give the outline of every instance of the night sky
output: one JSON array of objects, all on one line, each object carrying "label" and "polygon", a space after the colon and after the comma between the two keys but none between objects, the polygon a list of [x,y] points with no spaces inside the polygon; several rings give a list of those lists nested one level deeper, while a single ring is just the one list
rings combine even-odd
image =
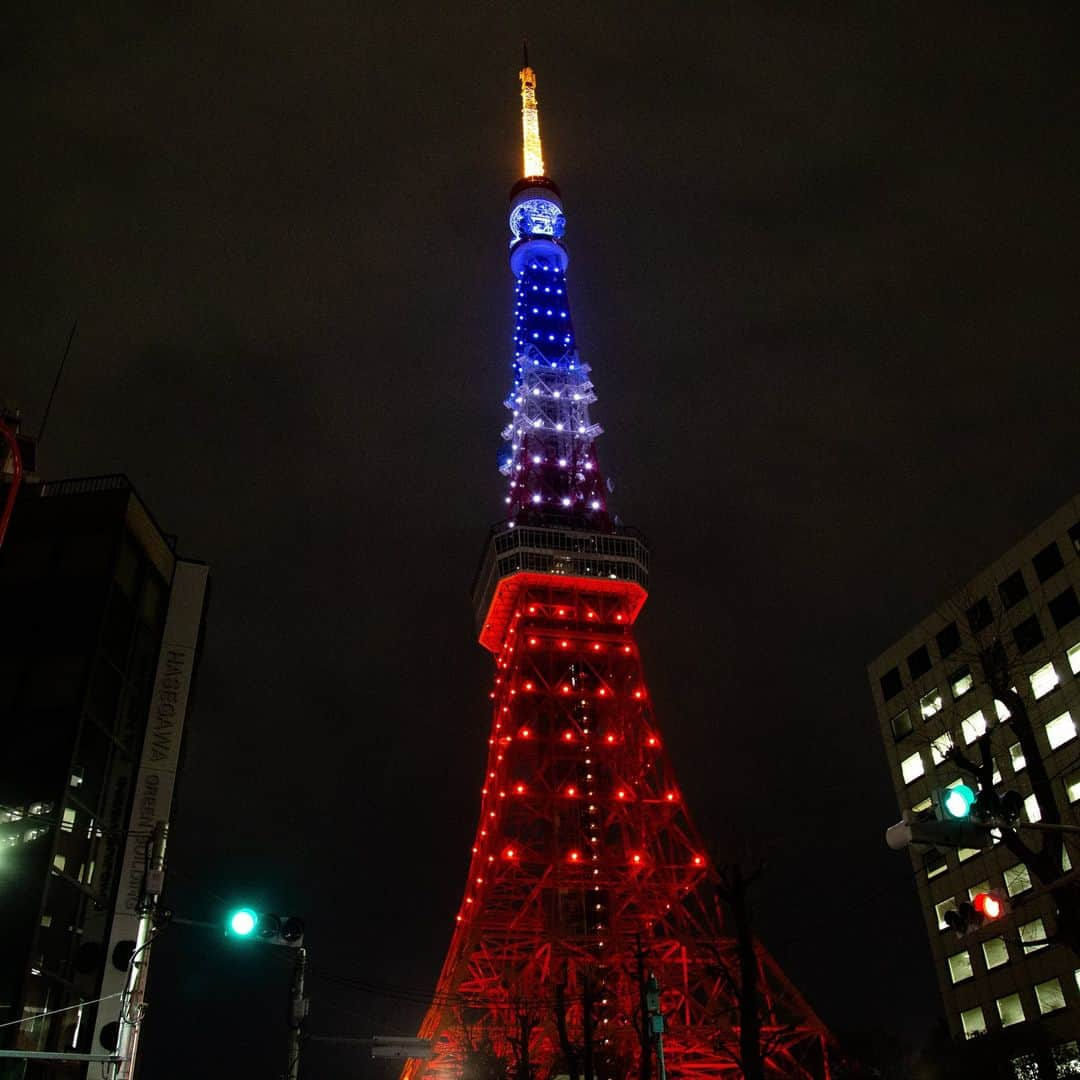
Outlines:
[{"label": "night sky", "polygon": [[[996,12],[991,5],[828,5],[829,14],[773,5],[275,4],[28,5],[4,27],[4,315],[0,394],[37,427],[72,320],[79,326],[39,458],[46,478],[125,472],[182,551],[213,566],[212,606],[171,847],[167,899],[179,917],[214,921],[234,899],[307,918],[313,1033],[414,1033],[449,943],[475,829],[488,732],[491,661],[474,641],[469,585],[505,488],[495,469],[510,373],[512,282],[507,265],[506,193],[520,172],[518,69],[523,34],[537,73],[545,158],[566,199],[574,328],[597,387],[601,464],[616,483],[611,505],[653,543],[652,593],[638,626],[659,722],[699,828],[721,846],[738,837],[768,856],[757,921],[766,944],[830,1027],[921,1039],[941,1010],[907,858],[885,850],[882,830],[898,818],[864,665],[1077,490],[1076,65],[1062,15]],[[282,1068],[288,958],[236,948],[211,931],[173,925],[156,946],[145,1075],[273,1077]],[[390,1076],[359,1053],[310,1047],[312,1076]]]}]

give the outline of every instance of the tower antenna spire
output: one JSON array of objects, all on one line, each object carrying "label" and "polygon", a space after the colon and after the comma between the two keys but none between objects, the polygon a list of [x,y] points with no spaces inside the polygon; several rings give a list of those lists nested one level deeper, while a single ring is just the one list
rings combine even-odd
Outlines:
[{"label": "tower antenna spire", "polygon": [[538,105],[536,95],[536,76],[528,61],[527,43],[523,41],[523,53],[524,65],[519,74],[521,85],[522,109],[523,155],[524,177],[543,177],[545,173],[539,128]]}]

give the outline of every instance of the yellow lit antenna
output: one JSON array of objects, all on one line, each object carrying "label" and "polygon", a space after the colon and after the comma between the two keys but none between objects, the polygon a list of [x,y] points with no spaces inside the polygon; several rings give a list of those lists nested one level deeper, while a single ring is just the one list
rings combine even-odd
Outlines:
[{"label": "yellow lit antenna", "polygon": [[528,61],[527,46],[523,44],[524,64],[519,74],[521,85],[524,177],[540,177],[545,175],[540,136],[538,110],[536,95],[536,76]]}]

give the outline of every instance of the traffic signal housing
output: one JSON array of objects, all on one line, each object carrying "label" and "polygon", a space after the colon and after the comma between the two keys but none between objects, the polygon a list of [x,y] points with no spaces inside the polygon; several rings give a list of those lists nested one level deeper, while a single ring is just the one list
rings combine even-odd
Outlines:
[{"label": "traffic signal housing", "polygon": [[302,946],[304,938],[304,923],[298,916],[283,917],[271,912],[258,913],[247,907],[231,910],[226,920],[226,935],[234,938],[256,940],[266,944],[282,945],[294,948]]},{"label": "traffic signal housing", "polygon": [[973,899],[972,904],[976,912],[982,915],[984,922],[990,922],[995,921],[1003,917],[1009,912],[1010,908],[1008,897],[999,890],[990,890],[992,891],[977,894]]},{"label": "traffic signal housing", "polygon": [[1005,916],[1011,908],[1007,896],[999,890],[992,890],[988,892],[978,893],[970,902],[965,901],[958,905],[957,910],[944,912],[944,922],[961,938],[982,928],[986,923],[995,921]]}]

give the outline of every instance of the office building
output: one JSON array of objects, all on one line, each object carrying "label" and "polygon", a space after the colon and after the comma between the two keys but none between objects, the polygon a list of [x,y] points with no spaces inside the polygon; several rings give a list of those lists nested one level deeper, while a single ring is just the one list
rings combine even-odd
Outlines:
[{"label": "office building", "polygon": [[[934,817],[933,792],[964,784],[977,792],[980,785],[955,760],[958,752],[977,765],[985,747],[993,752],[992,783],[999,796],[1014,790],[1023,804],[1016,834],[1038,857],[1025,859],[999,838],[989,850],[947,848],[908,850],[950,1031],[959,1040],[1006,1032],[1022,1068],[1025,1045],[1049,1044],[1057,1060],[1080,1072],[1080,959],[1069,946],[1052,942],[1060,927],[1057,898],[1046,885],[1066,881],[1080,860],[1074,837],[1024,826],[1080,823],[1080,739],[1080,498],[1076,496],[875,659],[868,670],[892,779],[901,811],[928,819]],[[1001,891],[1011,911],[962,938],[946,924],[945,913],[991,889]],[[991,689],[992,682],[1019,695],[1018,719]],[[1019,726],[1025,713],[1031,730],[1022,746]]]},{"label": "office building", "polygon": [[[129,481],[118,475],[44,483],[27,473],[0,554],[0,739],[0,1026],[0,1048],[104,1055],[115,1048],[120,1002],[140,902],[147,841],[157,822],[167,822],[206,602],[207,567],[177,556],[175,538],[163,532]],[[106,1076],[108,1065],[8,1062],[0,1060],[0,1077]]]}]

